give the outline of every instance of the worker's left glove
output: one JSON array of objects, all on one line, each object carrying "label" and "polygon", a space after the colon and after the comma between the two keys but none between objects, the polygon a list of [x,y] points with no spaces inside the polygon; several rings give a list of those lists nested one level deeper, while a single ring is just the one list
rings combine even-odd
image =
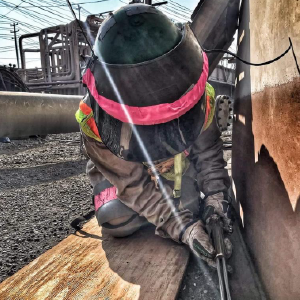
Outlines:
[{"label": "worker's left glove", "polygon": [[222,221],[224,230],[229,233],[233,232],[232,231],[232,222],[231,209],[231,205],[227,199],[226,198],[223,192],[222,192],[217,193],[212,195],[209,195],[205,200],[204,207],[204,211],[202,217],[206,225],[208,225],[211,217],[212,215],[216,214],[220,216]]}]

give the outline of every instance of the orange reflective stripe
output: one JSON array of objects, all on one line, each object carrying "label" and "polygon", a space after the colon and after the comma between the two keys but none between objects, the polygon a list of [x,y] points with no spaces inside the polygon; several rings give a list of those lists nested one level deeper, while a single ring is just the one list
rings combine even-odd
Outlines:
[{"label": "orange reflective stripe", "polygon": [[98,127],[97,129],[96,123],[93,117],[87,121],[87,124],[95,135],[101,139],[101,138],[99,134]]},{"label": "orange reflective stripe", "polygon": [[80,102],[79,109],[78,113],[79,112],[81,112],[81,114],[83,114],[81,118],[80,117],[80,113],[79,114],[77,118],[79,118],[78,122],[79,122],[82,129],[86,134],[92,137],[92,135],[88,134],[89,129],[90,130],[92,134],[93,134],[101,140],[97,126],[93,116],[93,112],[91,108],[82,100]]},{"label": "orange reflective stripe", "polygon": [[80,109],[85,115],[89,115],[92,111],[91,107],[89,107],[85,102],[84,103],[82,99],[79,106]]},{"label": "orange reflective stripe", "polygon": [[206,112],[204,126],[207,124],[208,118],[211,110],[210,103],[210,97],[208,94],[206,97]]}]

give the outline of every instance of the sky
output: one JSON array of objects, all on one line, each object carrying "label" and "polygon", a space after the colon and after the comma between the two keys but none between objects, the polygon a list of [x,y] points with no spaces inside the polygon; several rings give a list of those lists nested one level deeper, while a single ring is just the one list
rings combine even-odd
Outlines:
[{"label": "sky", "polygon": [[[69,8],[64,0],[47,0],[43,1],[35,0],[0,0],[0,65],[17,64],[14,39],[14,34],[11,32],[13,29],[12,23],[19,23],[16,27],[17,33],[17,38],[23,34],[38,32],[44,28],[61,24],[66,24],[72,21],[73,19]],[[90,14],[95,14],[107,11],[115,10],[129,2],[128,0],[79,0],[71,2],[78,18],[78,2],[81,8],[81,20],[85,20],[86,16]],[[182,22],[188,21],[199,0],[169,0],[168,4],[161,6],[161,10],[174,20]],[[37,53],[32,53],[28,60],[30,60],[30,67],[39,66],[38,62]],[[38,39],[30,39],[26,48],[35,47]],[[153,3],[162,2],[159,0],[153,0]]]}]

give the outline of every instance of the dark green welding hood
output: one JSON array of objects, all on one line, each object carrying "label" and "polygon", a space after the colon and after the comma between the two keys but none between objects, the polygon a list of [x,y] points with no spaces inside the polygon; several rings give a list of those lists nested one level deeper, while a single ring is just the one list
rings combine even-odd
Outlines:
[{"label": "dark green welding hood", "polygon": [[182,34],[175,24],[170,20],[160,11],[151,6],[143,4],[132,4],[123,7],[114,12],[110,17],[103,22],[99,31],[97,37],[94,47],[95,54],[100,60],[110,64],[135,64],[151,60],[161,56],[175,47],[181,41]]},{"label": "dark green welding hood", "polygon": [[123,7],[113,13],[101,24],[94,47],[95,56],[91,57],[83,75],[83,82],[88,88],[86,100],[91,107],[101,140],[108,149],[117,156],[126,160],[139,162],[154,161],[171,157],[189,148],[199,136],[206,118],[205,111],[206,100],[205,89],[208,73],[208,61],[190,27],[187,23],[180,29],[159,10],[149,5],[141,4],[131,4]]}]

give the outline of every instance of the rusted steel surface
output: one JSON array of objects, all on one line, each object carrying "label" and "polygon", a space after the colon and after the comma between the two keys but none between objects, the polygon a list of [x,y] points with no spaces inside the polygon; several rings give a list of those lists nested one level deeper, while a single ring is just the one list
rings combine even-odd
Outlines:
[{"label": "rusted steel surface", "polygon": [[300,189],[300,101],[300,79],[295,79],[290,82],[279,86],[267,87],[262,91],[252,95],[252,102],[253,118],[256,122],[253,122],[253,131],[255,134],[255,152],[258,156],[262,147],[266,147],[271,154],[273,159],[276,163],[287,192],[292,209],[295,210],[298,204]]},{"label": "rusted steel surface", "polygon": [[[272,64],[257,68],[247,66],[237,63],[235,108],[234,106],[235,119],[233,126],[233,155],[232,159],[233,173],[237,199],[243,208],[244,216],[244,227],[247,242],[265,288],[271,300],[300,300],[300,288],[299,284],[300,272],[300,241],[300,172],[300,80],[293,57],[291,52],[282,59]],[[273,58],[283,52],[288,46],[288,37],[292,38],[296,55],[299,62],[300,36],[300,3],[296,1],[244,0],[242,6],[242,18],[238,36],[239,49],[238,54],[245,59],[255,62],[261,62]]]},{"label": "rusted steel surface", "polygon": [[62,133],[75,132],[79,131],[79,127],[75,117],[75,113],[79,106],[79,103],[82,98],[81,96],[74,96],[32,93],[8,92],[0,92],[0,137],[6,136],[14,138],[27,137],[31,135],[45,135],[53,133]]},{"label": "rusted steel surface", "polygon": [[107,236],[102,236],[101,230],[98,226],[96,219],[92,219],[75,235],[70,236],[52,249],[48,251],[17,273],[0,284],[0,299],[44,300],[61,299],[108,299],[113,300],[122,299],[126,300],[147,299],[163,299],[168,300],[175,299],[188,261],[189,253],[186,248],[171,241],[155,236],[152,227],[138,232],[131,237],[118,239]]},{"label": "rusted steel surface", "polygon": [[253,119],[252,128],[254,135],[254,161],[250,162],[251,172],[247,180],[248,186],[245,223],[248,241],[256,258],[256,262],[271,299],[288,299],[295,300],[300,299],[300,289],[299,285],[300,271],[300,262],[298,258],[300,254],[300,210],[299,202],[300,162],[300,88],[300,80],[296,79],[292,82],[275,87],[270,87],[252,95],[252,109]]}]

